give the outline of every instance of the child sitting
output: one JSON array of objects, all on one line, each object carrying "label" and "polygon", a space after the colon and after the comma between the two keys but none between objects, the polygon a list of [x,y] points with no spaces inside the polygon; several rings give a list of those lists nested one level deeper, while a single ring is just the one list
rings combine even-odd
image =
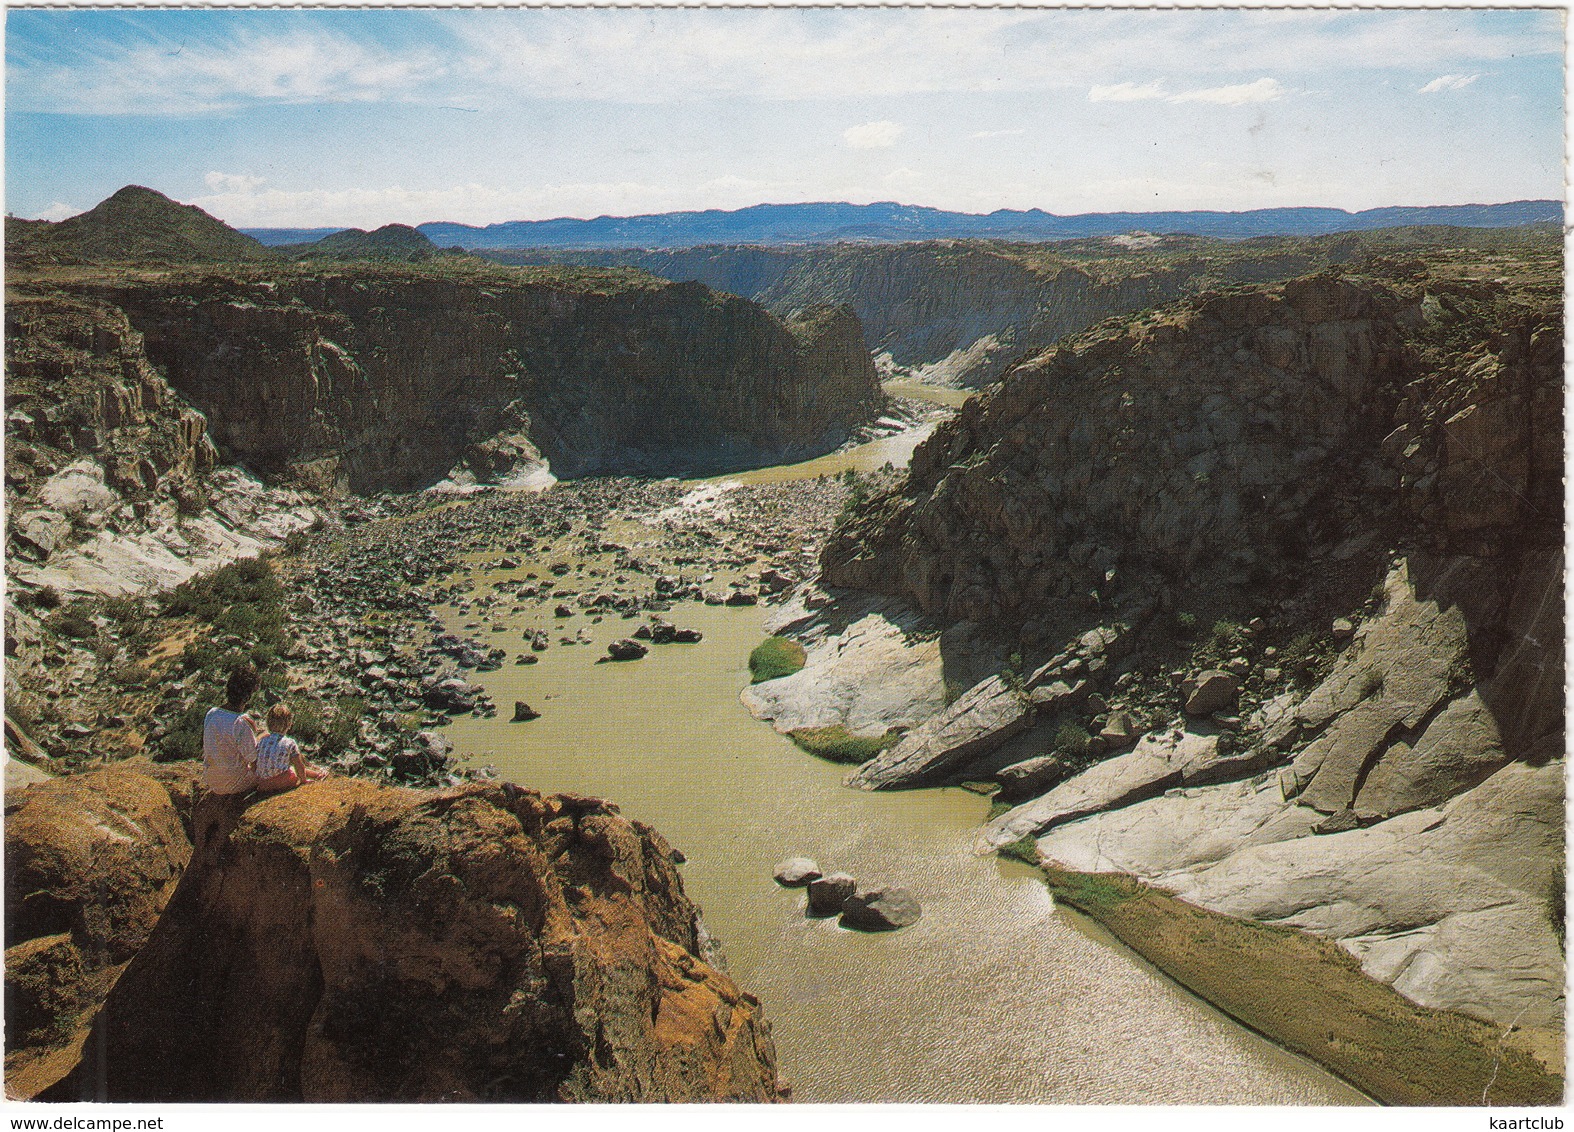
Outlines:
[{"label": "child sitting", "polygon": [[287,735],[292,722],[292,712],[286,704],[278,703],[270,708],[267,717],[268,733],[257,743],[255,771],[258,780],[256,788],[263,793],[281,792],[325,777],[327,772],[321,768],[307,766],[296,742]]}]

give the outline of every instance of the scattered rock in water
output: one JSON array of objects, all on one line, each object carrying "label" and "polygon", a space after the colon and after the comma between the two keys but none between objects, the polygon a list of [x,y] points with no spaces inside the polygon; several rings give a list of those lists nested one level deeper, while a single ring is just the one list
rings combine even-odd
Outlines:
[{"label": "scattered rock in water", "polygon": [[529,665],[539,663],[539,658],[529,652],[518,656],[514,662],[516,666]]},{"label": "scattered rock in water", "polygon": [[528,721],[540,718],[541,713],[532,708],[525,701],[515,701],[514,712],[511,722],[519,722]]},{"label": "scattered rock in water", "polygon": [[807,888],[808,900],[806,914],[812,917],[823,918],[839,915],[848,899],[856,893],[856,879],[850,875],[840,871],[810,881]]},{"label": "scattered rock in water", "polygon": [[473,711],[484,689],[459,678],[454,677],[434,682],[424,690],[423,699],[427,706],[439,710],[457,713]]},{"label": "scattered rock in water", "polygon": [[1188,715],[1203,716],[1230,709],[1235,706],[1240,685],[1239,680],[1234,674],[1211,668],[1182,684],[1182,694],[1186,697],[1184,710]]},{"label": "scattered rock in water", "polygon": [[910,890],[901,886],[884,886],[853,894],[842,905],[841,922],[844,927],[867,931],[893,930],[916,923],[921,915],[921,906]]},{"label": "scattered rock in water", "polygon": [[819,878],[823,875],[818,863],[811,859],[803,857],[794,857],[782,861],[776,867],[773,875],[777,883],[787,887],[802,887]]},{"label": "scattered rock in water", "polygon": [[629,637],[612,641],[608,646],[608,655],[611,660],[618,661],[634,660],[644,657],[648,651],[648,647],[640,642]]},{"label": "scattered rock in water", "polygon": [[758,595],[751,590],[742,589],[731,592],[725,599],[725,604],[729,606],[752,606],[758,604]]},{"label": "scattered rock in water", "polygon": [[691,628],[677,628],[672,638],[673,643],[699,643],[703,638],[702,631]]}]

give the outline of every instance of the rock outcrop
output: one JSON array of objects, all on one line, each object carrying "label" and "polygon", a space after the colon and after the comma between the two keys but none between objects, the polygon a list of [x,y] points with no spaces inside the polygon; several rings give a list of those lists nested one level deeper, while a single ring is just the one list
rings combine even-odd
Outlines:
[{"label": "rock outcrop", "polygon": [[192,854],[186,821],[190,818],[192,774],[189,767],[158,767],[142,759],[77,776],[48,779],[14,790],[8,785],[6,802],[5,995],[7,1091],[13,1096],[32,1096],[72,1068],[86,1034],[86,1025],[124,967],[149,939]]},{"label": "rock outcrop", "polygon": [[826,451],[842,441],[878,407],[882,395],[855,316],[843,309],[818,308],[786,324],[749,301],[627,273],[428,269],[368,266],[223,271],[71,285],[78,298],[116,308],[143,335],[146,356],[205,418],[220,454],[276,482],[345,487],[360,493],[423,488],[450,477],[473,482],[508,482],[539,468],[543,455],[558,475],[725,469]]},{"label": "rock outcrop", "polygon": [[323,512],[298,492],[266,487],[240,469],[219,466],[205,417],[174,391],[146,356],[143,339],[119,309],[95,300],[21,291],[10,294],[6,310],[7,360],[6,480],[8,573],[26,586],[117,595],[167,588],[197,573],[280,544],[289,534],[322,520]]},{"label": "rock outcrop", "polygon": [[[48,882],[39,863],[98,837],[118,853],[72,871],[95,899],[72,903],[70,885],[43,897],[8,893],[8,938],[19,974],[53,969],[56,987],[70,984],[65,942],[85,932],[123,970],[99,1013],[79,1067],[45,1093],[48,1099],[309,1101],[554,1100],[680,1101],[778,1099],[773,1048],[758,1002],[710,965],[696,907],[684,896],[671,849],[655,831],[619,816],[610,802],[490,785],[421,793],[341,777],[257,802],[206,797],[192,809],[189,841],[164,786],[133,768],[30,787],[20,813],[8,819],[8,886]],[[7,1012],[12,1029],[47,997],[13,994],[8,983]]]}]

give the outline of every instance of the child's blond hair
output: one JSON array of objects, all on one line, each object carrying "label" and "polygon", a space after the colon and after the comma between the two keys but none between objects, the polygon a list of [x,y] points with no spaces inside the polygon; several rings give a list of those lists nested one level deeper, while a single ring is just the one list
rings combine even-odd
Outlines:
[{"label": "child's blond hair", "polygon": [[287,703],[276,703],[270,707],[267,716],[267,725],[270,732],[281,733],[287,731],[292,722],[292,712]]}]

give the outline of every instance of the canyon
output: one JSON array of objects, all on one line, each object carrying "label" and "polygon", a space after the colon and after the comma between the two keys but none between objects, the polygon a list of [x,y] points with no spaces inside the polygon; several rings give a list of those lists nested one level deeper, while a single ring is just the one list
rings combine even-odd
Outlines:
[{"label": "canyon", "polygon": [[[910,1081],[818,1060],[792,1024],[840,1026],[806,992],[815,947],[834,947],[871,1000],[891,988],[876,948],[919,948],[906,963],[943,984],[953,898],[980,924],[998,890],[1016,948],[1069,947],[1064,906],[1079,909],[1215,1005],[1382,1101],[1548,1103],[1563,1090],[1562,271],[1547,233],[1413,231],[1219,248],[1189,237],[1126,236],[1033,250],[987,242],[631,253],[618,263],[503,265],[442,253],[387,230],[261,261],[192,213],[126,189],[79,233],[17,229],[7,308],[7,1086],[15,1096],[136,1100],[781,1100],[799,1064],[809,1099],[915,1099]],[[915,945],[801,935],[760,903],[773,886],[754,857],[817,850],[797,793],[858,827],[834,852],[977,892],[926,892]],[[198,789],[192,724],[242,656],[264,666],[267,695],[321,703],[310,737],[335,777],[279,797],[229,804]],[[743,687],[716,652],[663,638],[640,660],[591,667],[596,650],[671,618],[699,638],[779,636],[802,645],[802,667]],[[712,668],[675,671],[647,724],[681,733],[727,701],[703,752],[648,755],[636,722],[605,723],[682,654]],[[1217,1064],[1253,1064],[1262,1092],[1218,1094],[1177,1078],[1171,1098],[1284,1100],[1273,1059],[1224,1038]],[[942,1099],[1084,1095],[992,1070],[951,1078]],[[1003,1008],[1068,979],[985,951]],[[1176,1019],[1178,1008],[1101,944],[1082,965]],[[741,941],[737,981],[688,884]],[[930,841],[880,830],[900,812],[933,814]],[[1230,937],[1234,978],[1199,939]],[[930,383],[987,385],[959,406]],[[737,778],[730,751],[783,791]],[[1057,900],[1053,928],[1019,881]],[[787,813],[802,844],[774,846]],[[974,852],[1023,874],[980,872]],[[494,721],[502,696],[529,709]],[[720,825],[689,817],[702,796]]]}]

